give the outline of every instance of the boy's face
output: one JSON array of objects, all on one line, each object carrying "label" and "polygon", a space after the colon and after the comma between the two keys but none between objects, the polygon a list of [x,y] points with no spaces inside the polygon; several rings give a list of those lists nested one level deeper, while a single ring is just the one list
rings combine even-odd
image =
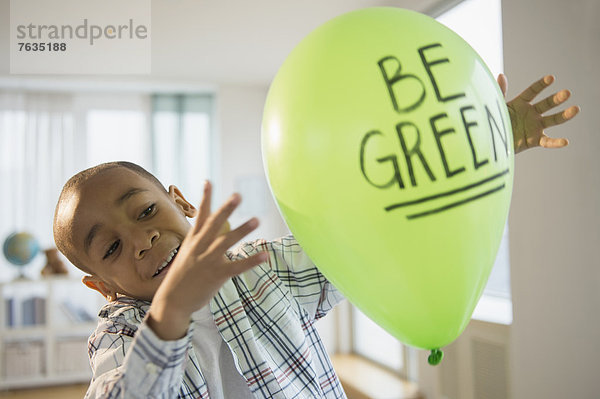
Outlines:
[{"label": "boy's face", "polygon": [[170,267],[174,253],[180,246],[190,227],[187,217],[192,217],[196,211],[173,186],[167,193],[149,180],[126,168],[113,168],[93,177],[85,183],[60,214],[61,221],[71,221],[70,228],[72,243],[72,250],[76,258],[93,273],[94,280],[85,281],[87,285],[97,289],[105,294],[119,293],[145,300],[151,300]]}]

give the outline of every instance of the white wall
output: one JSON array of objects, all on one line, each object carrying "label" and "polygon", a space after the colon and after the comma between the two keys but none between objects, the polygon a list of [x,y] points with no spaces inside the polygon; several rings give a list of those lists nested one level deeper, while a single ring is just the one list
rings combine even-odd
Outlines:
[{"label": "white wall", "polygon": [[600,59],[600,3],[596,0],[503,0],[503,9],[505,70],[509,80],[509,96],[513,97],[530,82],[549,72],[557,76],[556,89],[569,88],[573,91],[573,102],[582,106],[582,113],[570,124],[549,130],[551,136],[567,136],[571,141],[570,147],[557,151],[534,150],[519,155],[516,160],[514,190],[510,216],[511,269],[514,313],[514,324],[512,330],[512,353],[511,384],[514,399],[537,398],[553,399],[578,398],[598,398],[600,390],[599,365],[600,343],[600,263],[598,252],[600,241],[600,156],[599,112],[600,100],[600,76],[597,71]]}]

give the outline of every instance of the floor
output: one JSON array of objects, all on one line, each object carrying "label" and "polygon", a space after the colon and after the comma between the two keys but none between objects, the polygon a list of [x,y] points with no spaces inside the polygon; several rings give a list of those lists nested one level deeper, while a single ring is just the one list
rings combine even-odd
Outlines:
[{"label": "floor", "polygon": [[11,391],[0,391],[0,399],[8,398],[15,399],[82,399],[84,396],[88,386],[88,384],[79,384],[77,385],[51,387],[36,389],[27,389]]}]

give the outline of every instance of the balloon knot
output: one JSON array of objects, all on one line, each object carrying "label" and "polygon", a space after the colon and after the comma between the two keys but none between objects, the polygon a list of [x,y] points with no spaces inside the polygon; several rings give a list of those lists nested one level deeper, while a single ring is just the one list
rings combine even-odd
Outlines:
[{"label": "balloon knot", "polygon": [[428,363],[433,366],[440,364],[442,360],[444,355],[442,351],[438,348],[436,349],[432,349],[430,354],[428,358]]}]

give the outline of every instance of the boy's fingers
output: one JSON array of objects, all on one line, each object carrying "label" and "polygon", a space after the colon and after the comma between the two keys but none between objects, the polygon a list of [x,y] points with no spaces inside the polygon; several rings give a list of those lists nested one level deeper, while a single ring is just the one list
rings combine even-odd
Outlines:
[{"label": "boy's fingers", "polygon": [[239,241],[245,236],[254,230],[258,227],[259,223],[258,219],[252,218],[247,222],[215,239],[214,244],[215,250],[221,252],[225,251]]},{"label": "boy's fingers", "polygon": [[544,113],[553,108],[565,102],[569,98],[571,94],[569,90],[562,90],[550,96],[539,102],[534,105],[534,109],[540,114]]},{"label": "boy's fingers", "polygon": [[572,106],[561,112],[546,116],[542,118],[542,124],[544,128],[546,128],[557,125],[561,124],[571,119],[577,115],[580,110],[579,106]]},{"label": "boy's fingers", "polygon": [[506,76],[503,74],[499,74],[497,78],[497,83],[498,81],[499,86],[504,97],[506,97],[507,91],[507,86],[508,84]]},{"label": "boy's fingers", "polygon": [[552,138],[545,136],[543,136],[540,140],[540,146],[546,148],[561,148],[567,146],[569,142],[566,138]]},{"label": "boy's fingers", "polygon": [[204,234],[205,236],[210,237],[211,241],[217,236],[223,226],[227,221],[229,217],[240,203],[241,199],[240,195],[236,193],[231,196],[221,207],[221,208],[214,213],[209,216],[206,221],[202,227],[200,232]]},{"label": "boy's fingers", "polygon": [[194,228],[194,232],[199,231],[206,220],[210,216],[211,201],[212,191],[212,187],[211,183],[207,180],[204,185],[203,196],[200,204],[198,210],[196,222]]},{"label": "boy's fingers", "polygon": [[268,260],[268,252],[261,252],[250,257],[239,260],[226,264],[227,269],[227,274],[231,277],[238,275]]},{"label": "boy's fingers", "polygon": [[539,93],[554,82],[554,77],[551,75],[547,75],[535,82],[522,92],[518,97],[527,102],[531,102]]}]

